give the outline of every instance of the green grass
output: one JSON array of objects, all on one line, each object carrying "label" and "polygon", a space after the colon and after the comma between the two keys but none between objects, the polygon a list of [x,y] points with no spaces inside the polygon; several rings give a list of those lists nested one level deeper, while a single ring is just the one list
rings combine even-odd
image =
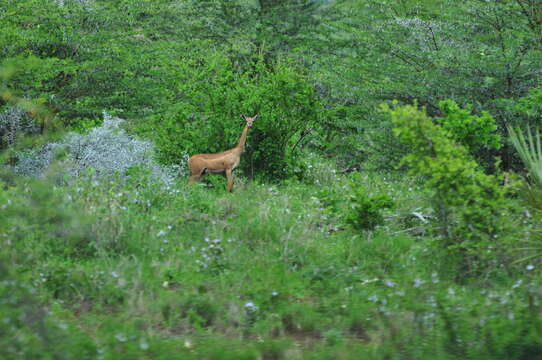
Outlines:
[{"label": "green grass", "polygon": [[[164,189],[143,174],[134,174],[126,181],[81,181],[66,187],[55,187],[46,181],[6,180],[0,193],[0,205],[5,215],[0,222],[3,265],[0,272],[0,348],[1,358],[204,359],[492,359],[497,358],[518,359],[533,358],[542,352],[539,301],[539,271],[536,265],[501,277],[498,281],[475,280],[465,284],[456,284],[431,246],[433,240],[428,223],[432,213],[417,182],[401,175],[364,174],[357,176],[338,175],[323,165],[310,174],[312,184],[293,182],[279,186],[239,180],[234,193],[229,194],[221,187],[188,186],[182,178],[174,188]],[[384,214],[385,224],[372,232],[358,232],[345,225],[344,214],[349,211],[351,184],[365,187],[369,193],[387,193],[398,205]]]}]

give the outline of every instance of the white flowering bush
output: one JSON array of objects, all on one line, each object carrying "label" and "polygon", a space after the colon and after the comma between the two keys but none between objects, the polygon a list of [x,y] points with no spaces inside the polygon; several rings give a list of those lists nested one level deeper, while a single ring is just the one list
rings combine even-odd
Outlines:
[{"label": "white flowering bush", "polygon": [[93,1],[89,0],[55,0],[55,3],[60,7],[65,7],[65,6],[70,4],[83,5],[92,5],[93,3]]},{"label": "white flowering bush", "polygon": [[118,174],[125,175],[129,169],[137,167],[143,168],[149,171],[152,177],[167,185],[171,185],[175,181],[176,173],[180,170],[180,166],[163,166],[154,161],[154,146],[151,142],[139,139],[126,133],[120,126],[123,120],[104,113],[104,120],[103,125],[92,129],[86,134],[70,133],[64,138],[58,142],[46,144],[40,148],[18,154],[17,163],[12,167],[17,174],[36,177],[44,177],[55,163],[59,166],[60,172],[66,180],[70,180],[85,175],[101,178],[114,176]]},{"label": "white flowering bush", "polygon": [[35,134],[39,132],[39,126],[31,117],[27,115],[25,111],[16,107],[9,107],[0,113],[0,149],[14,145],[21,136],[31,134]]}]

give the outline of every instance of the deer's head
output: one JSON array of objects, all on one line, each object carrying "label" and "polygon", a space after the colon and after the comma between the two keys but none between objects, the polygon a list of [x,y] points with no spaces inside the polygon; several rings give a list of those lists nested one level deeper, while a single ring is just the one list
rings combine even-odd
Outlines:
[{"label": "deer's head", "polygon": [[241,117],[241,118],[245,120],[246,122],[247,127],[251,128],[254,121],[255,120],[259,117],[259,114],[258,114],[253,117],[248,117],[242,114]]}]

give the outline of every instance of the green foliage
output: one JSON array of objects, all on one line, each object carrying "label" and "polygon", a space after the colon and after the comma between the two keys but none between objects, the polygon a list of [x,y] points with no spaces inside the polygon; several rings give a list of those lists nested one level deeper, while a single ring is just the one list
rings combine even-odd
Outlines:
[{"label": "green foliage", "polygon": [[0,315],[2,319],[0,323],[0,356],[4,359],[37,358],[43,357],[72,358],[90,358],[96,354],[96,345],[77,328],[51,312],[47,307],[41,304],[36,294],[37,290],[28,280],[18,274],[14,268],[9,266],[9,259],[4,252],[0,252],[0,306]]},{"label": "green foliage", "polygon": [[530,172],[533,181],[538,187],[542,187],[542,148],[539,130],[534,131],[534,136],[529,127],[527,130],[527,136],[524,135],[521,129],[516,129],[510,126],[509,131],[511,141],[524,163],[526,167]]},{"label": "green foliage", "polygon": [[534,136],[529,127],[527,130],[527,135],[525,136],[521,129],[517,129],[513,127],[509,127],[510,140],[523,162],[525,166],[529,171],[529,182],[524,188],[524,194],[528,204],[532,207],[542,211],[542,148],[539,130],[534,131]]},{"label": "green foliage", "polygon": [[[7,302],[0,302],[0,329],[4,342],[0,352],[6,358],[56,354],[111,358],[255,359],[259,357],[292,358],[368,358],[381,359],[398,356],[423,359],[448,358],[464,354],[476,359],[536,357],[542,338],[537,301],[540,276],[538,263],[522,262],[522,269],[502,274],[499,283],[481,279],[475,284],[456,285],[446,273],[436,273],[443,260],[430,248],[431,238],[409,235],[398,215],[387,217],[386,226],[375,230],[370,236],[355,229],[336,227],[348,209],[347,195],[353,179],[332,173],[326,165],[314,170],[317,158],[307,163],[316,184],[312,185],[291,181],[281,186],[251,183],[240,186],[241,197],[178,183],[166,188],[141,169],[133,168],[126,178],[84,180],[56,190],[47,183],[5,175],[0,200],[0,257],[0,293]],[[383,197],[367,196],[373,189],[390,195],[402,213],[427,207],[414,181],[403,175],[364,173],[355,177],[356,189],[364,188],[363,202],[378,219],[379,206],[389,202]],[[73,233],[86,228],[90,254],[85,254],[72,245]],[[90,219],[91,227],[71,225],[78,218]],[[313,197],[326,189],[323,202]],[[321,211],[326,204],[337,210],[332,212]],[[28,217],[16,210],[26,206]]]},{"label": "green foliage", "polygon": [[[518,112],[503,108],[503,101],[513,107],[517,100],[525,96],[528,90],[539,86],[538,70],[541,66],[540,24],[537,18],[536,1],[502,1],[489,4],[474,0],[456,2],[447,0],[431,1],[371,1],[348,0],[339,2],[323,15],[330,30],[328,35],[329,43],[322,41],[313,50],[316,65],[320,71],[313,76],[322,88],[327,89],[326,98],[351,108],[366,106],[374,110],[380,103],[396,99],[405,104],[418,100],[432,117],[440,115],[439,102],[443,99],[451,99],[461,106],[473,104],[474,113],[481,114],[480,108],[486,110],[495,118],[500,135],[504,136],[508,124],[525,126],[524,117],[514,116]],[[371,167],[388,167],[401,153],[401,149],[390,151],[394,146],[387,124],[374,117],[372,111],[365,115],[360,114],[355,119],[364,131],[372,130],[365,143],[376,148],[368,154]],[[488,164],[497,153],[503,157],[503,167],[508,168],[514,165],[513,149],[505,145],[498,151],[485,149],[476,156]],[[351,140],[359,136],[357,132],[346,136]],[[365,160],[366,156],[358,160],[358,164]]]},{"label": "green foliage", "polygon": [[396,127],[394,131],[399,139],[409,146],[410,153],[403,160],[410,172],[426,179],[426,187],[432,191],[431,195],[439,224],[438,232],[444,239],[439,242],[454,258],[459,263],[466,267],[469,272],[488,265],[495,257],[499,258],[504,255],[501,238],[510,233],[510,218],[511,204],[507,197],[509,189],[501,185],[502,180],[498,176],[485,174],[468,152],[467,148],[455,142],[444,128],[433,122],[426,114],[415,106],[400,106],[392,108],[383,105],[383,111],[389,114]]},{"label": "green foliage", "polygon": [[517,99],[514,105],[515,110],[532,120],[536,120],[538,118],[542,115],[542,89],[538,88],[534,88],[529,91],[527,96]]},{"label": "green foliage", "polygon": [[466,109],[462,109],[452,100],[444,100],[439,103],[439,107],[444,116],[436,120],[445,130],[449,131],[453,140],[468,148],[469,152],[474,153],[482,149],[489,148],[500,149],[500,136],[496,134],[497,126],[494,118],[488,112],[483,112],[481,116],[471,115],[472,106],[468,106]]},{"label": "green foliage", "polygon": [[387,194],[378,194],[370,197],[365,188],[359,186],[354,188],[353,193],[350,197],[350,204],[351,210],[346,216],[346,222],[354,228],[358,230],[367,230],[372,231],[378,226],[384,224],[384,218],[381,212],[385,209],[391,209],[394,205],[392,200]]},{"label": "green foliage", "polygon": [[[72,181],[29,180],[4,171],[0,176],[0,358],[199,359],[535,359],[541,357],[540,282],[540,215],[531,208],[515,213],[516,200],[502,176],[485,174],[474,158],[488,164],[501,155],[504,167],[524,168],[510,145],[497,148],[507,126],[538,127],[540,118],[541,15],[537,1],[363,0],[319,1],[291,0],[6,0],[0,8],[0,114],[16,108],[20,115],[2,118],[1,146],[8,148],[0,157],[15,168],[44,168],[52,147],[29,150],[34,158],[16,152],[32,143],[51,142],[43,134],[63,126],[89,135],[70,135],[70,148],[59,149],[54,166],[38,174],[57,178],[79,164]],[[224,151],[236,144],[244,124],[239,115],[260,115],[249,135],[240,170],[259,181],[238,177],[238,196],[223,192],[222,177],[210,178],[220,192],[174,179],[148,157],[153,147],[131,136],[136,131],[159,143],[161,161],[185,165],[188,153]],[[107,135],[99,120],[103,111],[126,119],[122,129]],[[406,104],[418,99],[430,115],[408,106],[375,113],[376,106],[395,98]],[[88,165],[112,171],[111,176],[77,177]],[[413,176],[391,170],[403,154]],[[536,148],[536,134],[522,146]],[[393,137],[393,126],[407,145]]]},{"label": "green foliage", "polygon": [[500,125],[503,127],[508,127],[512,126],[525,128],[526,127],[533,127],[539,125],[539,120],[542,115],[542,90],[536,87],[529,90],[524,96],[516,98],[504,98],[496,99],[494,103],[495,111],[502,123]]},{"label": "green foliage", "polygon": [[237,73],[231,61],[214,52],[177,70],[182,81],[178,83],[179,102],[166,112],[152,117],[150,122],[141,125],[140,132],[145,133],[155,141],[158,147],[160,159],[166,163],[180,163],[185,161],[184,154],[209,153],[221,152],[234,147],[237,143],[244,126],[240,114],[260,115],[250,130],[241,163],[241,167],[246,174],[274,181],[302,174],[304,170],[300,161],[300,148],[298,143],[303,131],[319,122],[319,104],[310,85],[295,68],[285,63],[278,63],[272,68],[265,67],[262,63],[258,63],[256,72]]},{"label": "green foliage", "polygon": [[[49,254],[68,257],[84,258],[94,255],[96,250],[94,239],[89,223],[90,219],[78,215],[80,210],[68,203],[60,205],[63,201],[62,192],[53,188],[50,184],[40,182],[30,181],[15,187],[1,183],[0,196],[6,205],[2,209],[3,215],[0,223],[5,231],[4,235],[10,238],[15,248],[23,249],[33,244],[33,257],[40,258]],[[40,239],[38,243],[32,244],[36,239]]]}]

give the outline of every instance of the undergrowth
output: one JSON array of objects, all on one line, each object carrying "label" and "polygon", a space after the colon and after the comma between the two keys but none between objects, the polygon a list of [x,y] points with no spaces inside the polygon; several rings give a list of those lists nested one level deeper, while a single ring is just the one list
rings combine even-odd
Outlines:
[{"label": "undergrowth", "polygon": [[[61,188],[45,180],[26,180],[3,175],[0,200],[3,215],[0,221],[3,264],[1,287],[3,293],[1,333],[5,342],[0,351],[3,358],[31,357],[38,353],[58,354],[65,358],[131,358],[288,359],[427,358],[516,359],[533,358],[540,354],[539,269],[537,262],[521,263],[512,277],[503,274],[498,281],[473,280],[459,286],[452,274],[442,271],[427,228],[433,212],[416,179],[372,173],[355,176],[340,175],[315,156],[307,166],[316,169],[308,183],[293,182],[279,186],[242,181],[234,194],[225,193],[221,187],[189,186],[181,180],[169,188],[145,170],[104,178],[82,178]],[[380,226],[362,233],[347,224],[352,194],[361,187],[372,197],[385,192],[398,205],[394,210],[383,210]]]}]

